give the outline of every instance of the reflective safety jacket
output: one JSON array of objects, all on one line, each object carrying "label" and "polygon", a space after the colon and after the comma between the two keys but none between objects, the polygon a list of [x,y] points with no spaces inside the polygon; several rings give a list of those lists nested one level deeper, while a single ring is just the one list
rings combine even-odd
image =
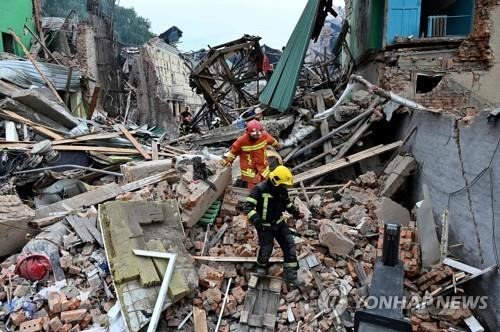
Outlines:
[{"label": "reflective safety jacket", "polygon": [[295,217],[300,213],[291,202],[288,193],[287,188],[283,186],[274,186],[269,179],[260,183],[252,189],[250,194],[242,205],[243,212],[246,213],[248,219],[257,227],[269,228],[284,221],[283,212],[287,211]]},{"label": "reflective safety jacket", "polygon": [[264,131],[258,140],[254,140],[246,133],[238,138],[233,144],[228,154],[227,158],[231,163],[239,154],[240,158],[240,164],[241,176],[244,181],[257,184],[263,180],[261,179],[267,179],[270,172],[266,154],[267,146],[270,145],[274,147],[278,146],[278,141],[273,137]]}]

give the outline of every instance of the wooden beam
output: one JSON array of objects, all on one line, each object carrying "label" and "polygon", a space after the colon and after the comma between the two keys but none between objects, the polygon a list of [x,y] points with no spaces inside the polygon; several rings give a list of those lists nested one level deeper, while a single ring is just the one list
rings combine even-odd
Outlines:
[{"label": "wooden beam", "polygon": [[73,67],[70,67],[68,71],[68,74],[66,83],[65,98],[65,104],[69,107],[70,96],[71,78],[72,80]]},{"label": "wooden beam", "polygon": [[127,138],[129,140],[145,159],[152,159],[151,155],[146,151],[144,149],[142,146],[122,124],[117,124],[117,126]]},{"label": "wooden beam", "polygon": [[[25,31],[27,30],[35,39],[38,43],[43,49],[45,53],[47,59],[49,55],[58,65],[63,65],[58,59],[54,57],[54,56],[47,47],[46,47],[44,42],[30,29],[28,25],[25,24],[24,27]],[[35,46],[34,48],[36,49],[34,53],[33,52],[33,56],[37,56],[39,52],[39,48]],[[43,35],[42,31],[40,35]]]},{"label": "wooden beam", "polygon": [[37,62],[31,55],[22,42],[15,32],[11,29],[9,29],[10,32],[13,37],[17,43],[22,49],[27,58],[31,61],[37,71],[45,82],[48,87],[57,99],[61,103],[65,106],[64,102],[60,96],[52,83],[43,72]]},{"label": "wooden beam", "polygon": [[359,128],[345,143],[333,159],[334,161],[339,159],[345,156],[345,155],[352,147],[365,133],[369,128],[371,126],[371,122],[370,119],[366,119],[362,125]]},{"label": "wooden beam", "polygon": [[97,106],[97,104],[101,89],[98,85],[94,89],[92,96],[91,101],[89,108],[87,112],[87,119],[90,120],[92,119],[93,115],[94,112]]},{"label": "wooden beam", "polygon": [[[330,140],[328,140],[323,143],[323,149],[326,154],[325,155],[325,162],[327,163],[331,161],[332,157],[328,152],[332,150],[332,144]],[[317,95],[316,97],[316,101],[317,109],[318,113],[325,111],[325,106],[324,99],[322,95]],[[323,136],[327,135],[329,131],[328,120],[326,119],[321,122],[320,127],[321,136]]]},{"label": "wooden beam", "polygon": [[206,317],[206,312],[202,309],[199,308],[195,306],[193,306],[193,312],[194,328],[194,332],[208,332],[207,322]]},{"label": "wooden beam", "polygon": [[159,160],[158,147],[159,144],[158,143],[156,140],[153,140],[152,145],[152,159],[155,160]]},{"label": "wooden beam", "polygon": [[[73,151],[98,152],[110,154],[131,155],[136,155],[140,153],[135,149],[94,146],[67,145],[53,145],[51,149],[58,151]],[[31,148],[33,145],[33,143],[0,143],[0,149],[4,149],[9,148],[14,149]],[[175,155],[167,153],[159,152],[159,155],[164,156],[171,157],[175,157]]]},{"label": "wooden beam", "polygon": [[295,182],[298,183],[309,180],[342,168],[356,163],[363,160],[380,154],[397,148],[402,145],[402,140],[391,144],[370,149],[361,152],[327,164],[310,170],[299,174],[295,176]]},{"label": "wooden beam", "polygon": [[[191,256],[193,259],[201,261],[217,262],[238,263],[256,263],[257,261],[257,257],[224,257],[202,256]],[[281,263],[283,262],[283,258],[281,257],[271,257],[269,261],[269,263]]]},{"label": "wooden beam", "polygon": [[34,131],[39,133],[43,135],[56,140],[58,139],[62,139],[64,138],[60,135],[55,133],[45,127],[41,125],[37,124],[30,120],[25,118],[18,114],[14,112],[6,110],[0,110],[0,115],[2,115],[12,120],[17,121],[30,126],[32,127]]},{"label": "wooden beam", "polygon": [[58,145],[67,144],[80,143],[88,141],[97,140],[102,140],[119,137],[123,135],[123,133],[119,132],[113,132],[111,133],[104,133],[88,134],[80,136],[69,138],[65,138],[57,140],[53,142],[53,145]]},{"label": "wooden beam", "polygon": [[311,149],[328,140],[336,134],[341,131],[353,125],[372,114],[375,110],[375,107],[367,109],[368,110],[352,119],[338,127],[333,130],[326,135],[323,136],[307,145],[298,151],[294,156],[295,157],[299,156]]}]

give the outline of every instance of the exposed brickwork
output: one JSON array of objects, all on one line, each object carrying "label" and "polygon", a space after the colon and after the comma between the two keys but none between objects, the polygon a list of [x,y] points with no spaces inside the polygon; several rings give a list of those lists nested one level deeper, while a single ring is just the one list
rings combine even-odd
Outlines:
[{"label": "exposed brickwork", "polygon": [[456,58],[459,63],[464,64],[473,63],[482,65],[487,68],[493,67],[493,53],[489,43],[491,35],[491,28],[490,15],[494,8],[499,5],[500,1],[482,0],[477,0],[476,5],[473,30],[468,39],[464,41],[458,50]]},{"label": "exposed brickwork", "polygon": [[430,108],[442,110],[446,112],[455,112],[462,113],[463,108],[467,106],[469,99],[468,94],[455,88],[451,88],[449,85],[449,80],[445,77],[441,82],[435,89],[428,93],[415,95],[415,101],[425,106]]}]

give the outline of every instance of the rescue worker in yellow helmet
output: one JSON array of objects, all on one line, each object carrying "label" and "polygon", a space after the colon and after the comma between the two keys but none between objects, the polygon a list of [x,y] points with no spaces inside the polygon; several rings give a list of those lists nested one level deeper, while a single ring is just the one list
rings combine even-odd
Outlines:
[{"label": "rescue worker in yellow helmet", "polygon": [[260,271],[268,267],[268,263],[272,253],[274,239],[276,239],[282,250],[284,255],[284,268],[283,279],[290,284],[297,284],[297,272],[298,266],[296,249],[293,236],[282,214],[285,211],[289,212],[295,219],[301,219],[305,216],[291,203],[288,193],[287,187],[293,185],[293,176],[290,170],[284,166],[279,166],[269,174],[269,178],[254,187],[244,203],[242,208],[247,217],[257,230],[259,242],[259,252],[257,261]]}]

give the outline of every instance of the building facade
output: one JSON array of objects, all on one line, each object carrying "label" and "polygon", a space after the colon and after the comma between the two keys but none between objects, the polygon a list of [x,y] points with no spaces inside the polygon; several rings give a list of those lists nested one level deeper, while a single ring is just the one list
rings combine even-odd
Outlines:
[{"label": "building facade", "polygon": [[[395,139],[408,138],[404,151],[412,154],[420,165],[419,171],[412,178],[407,200],[410,208],[421,199],[424,185],[428,187],[433,205],[434,218],[440,234],[442,216],[446,210],[449,214],[449,238],[455,247],[449,252],[467,264],[484,270],[499,263],[500,249],[500,204],[500,158],[497,153],[500,145],[500,130],[497,117],[500,104],[498,81],[500,77],[500,7],[498,1],[478,0],[346,0],[346,15],[350,28],[346,41],[354,62],[355,72],[385,89],[435,110],[437,112],[413,112],[398,117],[391,129]],[[500,328],[500,277],[496,270],[465,284],[468,294],[488,296],[488,307],[475,313],[489,330],[497,332]]]},{"label": "building facade", "polygon": [[36,30],[33,14],[33,4],[32,0],[2,0],[0,3],[0,32],[1,36],[0,41],[0,52],[5,52],[19,55],[20,56],[24,55],[24,54],[21,48],[15,41],[9,31],[11,29],[20,37],[22,42],[27,49],[30,49],[32,36],[29,33],[25,35],[24,30],[24,26],[27,25],[34,33]]}]

